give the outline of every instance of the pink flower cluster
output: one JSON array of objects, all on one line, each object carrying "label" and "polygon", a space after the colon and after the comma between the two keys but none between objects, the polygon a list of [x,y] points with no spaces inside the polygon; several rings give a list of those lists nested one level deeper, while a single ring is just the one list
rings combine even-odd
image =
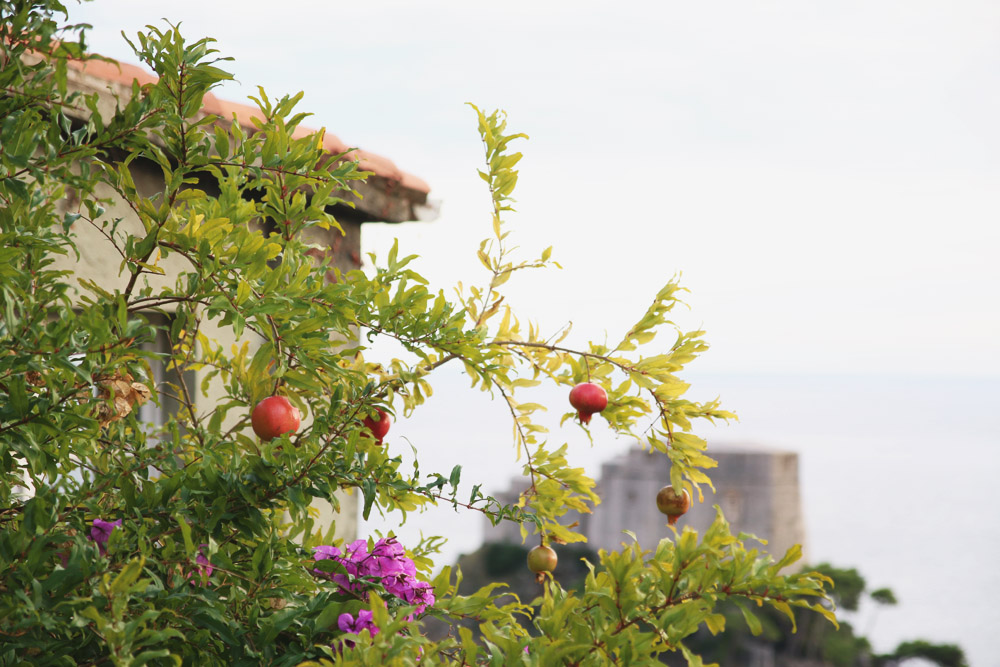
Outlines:
[{"label": "pink flower cluster", "polygon": [[[384,538],[376,542],[369,553],[367,540],[358,540],[345,547],[343,551],[338,547],[320,546],[314,548],[314,556],[317,561],[332,559],[341,563],[350,576],[340,573],[328,573],[318,569],[313,570],[314,574],[331,580],[347,592],[361,592],[367,589],[371,583],[381,584],[386,592],[408,604],[416,607],[414,614],[421,613],[436,601],[431,585],[416,578],[416,569],[413,561],[406,556],[403,547],[393,538]],[[370,610],[360,610],[356,619],[350,614],[342,614],[338,619],[338,627],[345,632],[356,633],[368,628],[374,635],[377,631],[372,624]]]}]

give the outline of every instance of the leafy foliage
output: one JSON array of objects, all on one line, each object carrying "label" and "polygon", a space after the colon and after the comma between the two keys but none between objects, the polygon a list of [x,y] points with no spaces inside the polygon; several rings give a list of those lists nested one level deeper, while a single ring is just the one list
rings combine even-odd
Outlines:
[{"label": "leafy foliage", "polygon": [[936,644],[923,640],[915,640],[901,643],[891,655],[882,657],[886,664],[894,664],[914,658],[922,658],[942,667],[967,667],[968,663],[961,648],[952,644]]},{"label": "leafy foliage", "polygon": [[827,563],[820,563],[814,569],[830,578],[834,585],[830,595],[834,600],[839,608],[851,611],[856,611],[865,592],[867,583],[863,575],[855,568],[839,568]]},{"label": "leafy foliage", "polygon": [[[301,94],[272,101],[260,90],[254,129],[202,111],[204,95],[229,77],[208,38],[186,43],[176,27],[151,27],[129,43],[158,77],[113,101],[75,89],[71,74],[89,60],[79,27],[60,25],[60,2],[32,3],[0,1],[0,316],[0,664],[317,664],[512,664],[655,664],[662,653],[680,651],[693,666],[702,663],[682,642],[700,626],[722,630],[715,604],[729,598],[791,614],[793,608],[810,608],[830,618],[822,574],[781,574],[799,555],[794,549],[777,562],[731,535],[722,514],[702,538],[689,530],[645,553],[639,546],[601,555],[581,591],[567,592],[550,580],[535,612],[518,600],[497,605],[494,586],[458,596],[459,573],[446,568],[432,580],[435,602],[422,613],[477,622],[484,640],[477,642],[466,628],[437,641],[422,635],[416,607],[396,598],[384,581],[342,585],[336,558],[314,562],[313,548],[332,545],[333,527],[317,526],[310,506],[318,498],[338,506],[338,491],[353,490],[363,498],[363,511],[411,511],[440,502],[520,525],[543,542],[569,543],[584,538],[559,521],[569,509],[586,512],[598,501],[593,482],[532,418],[543,406],[517,400],[518,390],[546,381],[569,387],[587,379],[606,387],[611,405],[601,414],[613,428],[671,457],[671,484],[696,490],[714,463],[691,428],[696,419],[729,419],[717,403],[691,403],[677,374],[707,348],[700,331],[682,332],[668,319],[683,290],[674,279],[658,292],[648,310],[614,347],[593,343],[581,351],[561,345],[568,331],[545,335],[537,325],[519,321],[500,290],[515,272],[553,265],[550,248],[533,260],[517,259],[503,215],[510,213],[518,160],[502,114],[476,111],[488,162],[482,174],[492,195],[492,235],[478,251],[488,277],[483,286],[458,284],[456,301],[431,288],[396,247],[372,272],[342,272],[314,259],[311,231],[341,229],[333,212],[366,175],[349,156],[324,153],[321,134],[302,131]],[[431,393],[433,372],[446,363],[462,364],[473,386],[497,395],[512,415],[516,455],[524,459],[525,489],[516,504],[505,506],[474,488],[468,500],[457,497],[462,470],[410,474],[362,425],[376,409],[407,416]],[[263,397],[285,395],[303,414],[303,429],[260,443],[249,429],[250,410]],[[96,278],[76,273],[85,233],[98,238],[105,271]],[[410,359],[371,360],[366,343],[381,335],[400,341]],[[135,407],[146,401],[181,406],[158,425],[139,421]],[[425,580],[432,568],[433,540],[412,546],[406,559]],[[514,619],[529,616],[540,636],[530,637]],[[152,171],[163,176],[155,192],[138,176]],[[170,380],[153,382],[157,363],[171,371]],[[166,354],[149,347],[158,336],[169,341]]]},{"label": "leafy foliage", "polygon": [[[964,652],[958,647],[950,644],[935,644],[923,640],[903,641],[894,652],[884,655],[876,655],[868,638],[857,632],[851,623],[841,620],[836,627],[819,621],[817,617],[800,608],[795,610],[795,618],[789,619],[772,608],[763,610],[756,626],[759,630],[753,637],[737,622],[743,611],[728,601],[717,608],[727,621],[725,629],[718,637],[702,629],[687,641],[689,646],[706,658],[722,664],[740,664],[751,662],[753,654],[770,654],[770,659],[781,664],[788,663],[842,667],[854,667],[860,665],[878,665],[892,667],[912,658],[923,658],[943,667],[960,667],[965,664]],[[865,579],[856,568],[842,568],[822,562],[813,569],[831,579],[830,597],[841,610],[857,611],[863,598],[868,598],[879,607],[899,603],[891,589],[883,588],[867,591]],[[866,626],[870,628],[875,617],[871,615]]]}]

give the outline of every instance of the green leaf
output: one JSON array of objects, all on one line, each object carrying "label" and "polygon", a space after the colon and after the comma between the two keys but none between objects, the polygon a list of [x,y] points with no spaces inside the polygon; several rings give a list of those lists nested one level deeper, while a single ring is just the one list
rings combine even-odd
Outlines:
[{"label": "green leaf", "polygon": [[14,415],[18,418],[22,418],[28,415],[30,408],[25,383],[21,377],[15,377],[8,380],[8,394],[11,407],[14,409]]},{"label": "green leaf", "polygon": [[114,593],[128,593],[140,575],[145,563],[145,559],[141,557],[129,561],[119,574],[115,578],[109,589]]},{"label": "green leaf", "polygon": [[374,480],[368,479],[364,479],[362,482],[362,489],[364,501],[362,516],[367,521],[376,498],[376,486]]},{"label": "green leaf", "polygon": [[195,555],[195,547],[191,535],[191,529],[188,523],[179,513],[175,513],[174,517],[178,524],[182,534],[186,552],[189,557]]},{"label": "green leaf", "polygon": [[315,631],[320,632],[325,630],[335,623],[340,614],[343,613],[345,605],[341,602],[334,601],[327,604],[316,618],[313,625]]},{"label": "green leaf", "polygon": [[705,617],[706,628],[707,627],[713,636],[723,632],[725,628],[726,618],[721,614],[710,614]]},{"label": "green leaf", "polygon": [[733,600],[736,605],[740,610],[747,625],[753,635],[756,636],[760,635],[762,631],[762,625],[759,619],[739,600]]}]

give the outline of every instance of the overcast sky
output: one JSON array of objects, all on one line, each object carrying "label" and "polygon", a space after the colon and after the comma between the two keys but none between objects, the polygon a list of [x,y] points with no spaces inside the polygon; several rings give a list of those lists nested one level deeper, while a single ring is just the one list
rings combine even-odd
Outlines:
[{"label": "overcast sky", "polygon": [[511,2],[487,5],[469,2],[268,3],[156,2],[102,0],[71,9],[73,19],[92,23],[91,49],[127,60],[131,54],[121,37],[163,17],[180,23],[188,39],[213,35],[239,81],[218,92],[241,102],[261,84],[271,95],[306,91],[302,108],[316,113],[311,121],[357,146],[380,153],[429,182],[442,211],[434,223],[365,227],[364,243],[382,255],[397,235],[404,250],[425,256],[419,267],[439,287],[483,277],[473,250],[488,231],[488,197],[475,172],[482,159],[473,113],[463,103],[508,110],[511,129],[528,133],[512,227],[527,257],[552,244],[564,269],[509,282],[509,302],[551,331],[573,320],[577,342],[619,335],[644,309],[657,288],[678,271],[692,292],[682,325],[706,328],[713,348],[699,368],[727,372],[858,372],[933,375],[1000,375],[1000,261],[1000,123],[1000,5],[994,2],[752,2],[681,3]]}]

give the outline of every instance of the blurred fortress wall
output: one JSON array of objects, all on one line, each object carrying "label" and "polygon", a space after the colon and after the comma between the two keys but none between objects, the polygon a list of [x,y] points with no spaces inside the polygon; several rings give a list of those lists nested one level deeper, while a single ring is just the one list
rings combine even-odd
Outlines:
[{"label": "blurred fortress wall", "polygon": [[[751,446],[713,447],[708,453],[720,463],[717,468],[708,471],[717,491],[703,485],[704,503],[694,502],[692,509],[678,521],[678,531],[687,525],[700,532],[708,528],[715,517],[714,504],[721,508],[734,533],[745,532],[767,540],[766,550],[778,559],[794,544],[807,545],[799,485],[798,453]],[[602,501],[590,515],[573,513],[567,515],[564,524],[580,521],[579,531],[587,537],[589,548],[615,550],[630,538],[621,531],[632,530],[643,549],[652,550],[662,538],[673,536],[664,516],[657,509],[655,499],[660,488],[669,484],[670,461],[665,455],[650,453],[636,447],[616,459],[603,464],[597,486]],[[485,542],[521,542],[517,524],[507,521],[494,528],[486,521]],[[506,504],[517,502],[519,492],[526,486],[519,478],[512,483],[510,490],[497,495],[497,499]]]}]

